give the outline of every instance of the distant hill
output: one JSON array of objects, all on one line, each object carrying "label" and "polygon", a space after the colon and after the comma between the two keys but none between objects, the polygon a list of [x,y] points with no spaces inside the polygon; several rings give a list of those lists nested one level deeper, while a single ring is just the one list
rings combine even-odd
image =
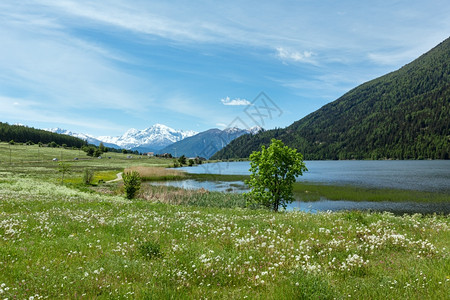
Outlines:
[{"label": "distant hill", "polygon": [[229,128],[222,130],[216,128],[205,131],[172,144],[158,151],[158,153],[169,153],[175,156],[185,155],[187,157],[193,157],[200,156],[209,159],[212,155],[235,139],[243,135],[246,135],[250,133],[256,133],[262,129],[259,127],[254,127],[249,130],[236,128]]},{"label": "distant hill", "polygon": [[283,129],[268,130],[252,136],[246,135],[236,139],[214,155],[212,159],[223,159],[249,156],[252,151],[260,149],[261,145],[268,145],[272,138],[280,139],[286,144],[299,150],[308,159],[449,159],[450,153],[450,40],[449,38],[425,54],[398,70],[356,87],[335,101],[328,104],[289,126]]},{"label": "distant hill", "polygon": [[8,123],[4,123],[0,122],[0,140],[9,142],[9,141],[13,140],[14,142],[25,143],[30,141],[36,144],[40,142],[46,144],[53,142],[57,143],[59,145],[65,144],[69,147],[76,147],[78,148],[86,144],[84,140],[74,137],[63,134],[55,133],[40,129],[37,129],[21,125],[9,125]]}]

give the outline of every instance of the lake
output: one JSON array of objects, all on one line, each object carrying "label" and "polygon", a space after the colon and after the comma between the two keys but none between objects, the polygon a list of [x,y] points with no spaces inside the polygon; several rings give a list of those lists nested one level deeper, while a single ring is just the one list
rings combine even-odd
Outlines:
[{"label": "lake", "polygon": [[[306,167],[310,170],[296,180],[300,181],[334,185],[350,185],[362,187],[385,188],[405,189],[412,190],[450,193],[450,160],[426,160],[422,161],[305,161]],[[384,211],[389,211],[395,213],[426,213],[441,212],[450,215],[450,203],[383,202],[333,201],[323,198],[314,202],[295,201],[287,207],[290,211],[296,209],[309,212],[346,210],[353,209]],[[205,164],[193,167],[179,168],[189,173],[203,174],[249,175],[249,162],[221,162],[217,163]],[[188,180],[170,182],[156,183],[157,184],[174,186],[189,189],[197,189],[202,188],[214,191],[236,192],[240,193],[247,190],[246,186],[241,182],[202,181]]]},{"label": "lake", "polygon": [[[433,191],[450,192],[450,160],[396,161],[339,161],[304,161],[309,171],[300,176],[297,180],[335,185],[352,185],[366,187],[408,189],[426,191]],[[189,173],[216,174],[249,175],[249,162],[221,162],[217,163],[205,164],[193,167],[179,168]]]}]

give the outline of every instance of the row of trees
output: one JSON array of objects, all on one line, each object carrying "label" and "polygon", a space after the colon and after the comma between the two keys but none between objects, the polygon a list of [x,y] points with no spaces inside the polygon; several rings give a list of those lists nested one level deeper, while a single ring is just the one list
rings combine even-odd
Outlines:
[{"label": "row of trees", "polygon": [[185,165],[192,166],[196,164],[198,165],[202,163],[204,159],[200,158],[201,157],[196,157],[193,159],[189,159],[184,155],[183,155],[177,159],[174,160],[174,167],[181,167]]}]

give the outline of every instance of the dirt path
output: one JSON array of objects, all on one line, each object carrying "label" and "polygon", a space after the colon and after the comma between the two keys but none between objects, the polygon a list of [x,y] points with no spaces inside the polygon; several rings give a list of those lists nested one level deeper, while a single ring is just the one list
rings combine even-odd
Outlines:
[{"label": "dirt path", "polygon": [[117,174],[117,178],[106,182],[107,183],[115,182],[118,181],[122,180],[122,172],[120,172]]}]

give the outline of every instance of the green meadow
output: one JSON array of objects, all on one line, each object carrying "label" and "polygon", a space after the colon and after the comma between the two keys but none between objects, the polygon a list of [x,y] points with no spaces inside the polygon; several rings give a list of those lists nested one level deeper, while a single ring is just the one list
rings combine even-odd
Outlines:
[{"label": "green meadow", "polygon": [[[447,299],[450,292],[450,221],[447,215],[410,215],[396,216],[389,213],[343,212],[314,214],[295,211],[278,213],[256,208],[245,208],[245,203],[240,195],[204,191],[189,191],[143,184],[138,199],[126,200],[123,194],[120,181],[106,183],[125,169],[150,168],[148,176],[170,176],[163,171],[156,172],[154,168],[172,165],[172,160],[105,153],[102,159],[90,158],[78,150],[19,145],[0,144],[0,299],[86,298],[113,299],[359,299]],[[82,178],[86,168],[94,171],[93,185],[84,185]],[[59,164],[53,158],[71,165],[62,185]],[[316,186],[303,185],[302,193],[315,195]]]}]

